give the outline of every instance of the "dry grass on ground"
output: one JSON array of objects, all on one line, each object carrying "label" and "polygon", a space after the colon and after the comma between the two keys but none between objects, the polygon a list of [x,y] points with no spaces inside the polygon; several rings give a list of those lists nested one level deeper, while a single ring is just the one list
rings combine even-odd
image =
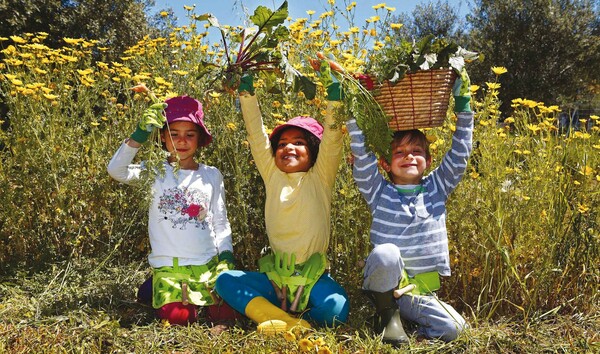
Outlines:
[{"label": "dry grass on ground", "polygon": [[66,352],[105,353],[295,353],[309,347],[310,352],[328,353],[378,353],[399,352],[422,353],[434,352],[449,353],[588,353],[600,351],[600,312],[576,314],[550,313],[525,322],[516,318],[506,318],[484,321],[474,318],[468,318],[472,328],[457,340],[449,344],[438,341],[418,341],[413,337],[411,342],[398,350],[382,344],[368,332],[363,320],[369,314],[367,306],[359,306],[362,300],[360,294],[349,291],[353,302],[353,311],[349,324],[332,330],[314,330],[300,334],[293,338],[281,336],[267,337],[256,333],[251,323],[243,323],[218,335],[206,324],[195,324],[188,327],[173,327],[152,319],[152,310],[134,302],[135,288],[146,275],[143,263],[115,268],[107,268],[87,262],[77,265],[58,265],[44,273],[32,274],[21,273],[2,277],[0,288],[0,353],[62,353]]}]

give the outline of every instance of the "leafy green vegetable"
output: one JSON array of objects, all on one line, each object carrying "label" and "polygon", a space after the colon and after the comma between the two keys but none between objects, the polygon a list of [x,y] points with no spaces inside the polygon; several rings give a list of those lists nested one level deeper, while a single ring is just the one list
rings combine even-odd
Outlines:
[{"label": "leafy green vegetable", "polygon": [[465,65],[465,60],[474,60],[479,56],[478,53],[468,51],[462,48],[455,43],[444,38],[437,38],[433,35],[428,35],[416,41],[412,42],[402,39],[398,44],[390,44],[377,52],[371,57],[366,70],[380,82],[387,80],[393,83],[399,82],[406,74],[415,72],[421,70],[426,70],[444,68],[453,68],[458,74]]},{"label": "leafy green vegetable", "polygon": [[[316,92],[316,86],[312,81],[290,65],[285,54],[280,48],[279,44],[289,39],[289,29],[283,24],[288,17],[288,4],[285,0],[280,7],[274,11],[264,6],[258,6],[250,18],[252,23],[257,28],[245,28],[239,33],[229,33],[228,29],[221,26],[216,18],[211,14],[206,14],[198,17],[199,20],[206,20],[214,27],[220,30],[228,64],[224,68],[209,62],[203,62],[198,65],[197,77],[212,76],[214,81],[220,81],[224,90],[230,92],[235,91],[242,75],[262,73],[268,86],[266,90],[271,91],[275,89],[275,76],[285,75],[287,84],[296,91],[302,91],[308,99],[314,99]],[[239,44],[238,52],[232,52],[231,47],[235,44]]]}]

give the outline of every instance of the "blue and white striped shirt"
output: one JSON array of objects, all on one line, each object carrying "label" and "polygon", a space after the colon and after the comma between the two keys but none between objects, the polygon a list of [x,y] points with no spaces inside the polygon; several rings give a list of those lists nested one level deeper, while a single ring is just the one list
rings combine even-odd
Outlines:
[{"label": "blue and white striped shirt", "polygon": [[351,147],[354,157],[354,166],[353,173],[356,184],[370,208],[373,216],[370,233],[371,243],[375,246],[387,243],[392,243],[399,247],[406,270],[409,276],[427,272],[436,271],[443,276],[449,276],[451,272],[449,258],[445,203],[449,195],[456,187],[464,174],[472,148],[473,112],[459,112],[456,129],[453,135],[451,148],[443,158],[439,166],[421,180],[422,189],[409,193],[399,193],[395,186],[380,173],[376,156],[366,148],[364,136],[353,118],[346,124],[351,138]]}]

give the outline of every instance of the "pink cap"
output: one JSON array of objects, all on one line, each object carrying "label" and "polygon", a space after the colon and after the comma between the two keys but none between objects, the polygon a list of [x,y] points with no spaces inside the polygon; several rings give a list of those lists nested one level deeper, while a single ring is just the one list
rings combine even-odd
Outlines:
[{"label": "pink cap", "polygon": [[270,136],[270,139],[283,129],[290,127],[297,127],[306,130],[312,134],[320,140],[322,139],[323,132],[323,128],[320,123],[313,118],[308,116],[299,116],[291,119],[287,122],[274,128]]},{"label": "pink cap", "polygon": [[208,145],[212,140],[212,136],[206,127],[203,122],[204,114],[201,103],[197,100],[188,96],[178,96],[166,100],[165,103],[169,104],[165,111],[168,125],[169,124],[180,121],[185,121],[194,123],[200,127],[203,134],[200,140],[199,146],[202,147]]}]

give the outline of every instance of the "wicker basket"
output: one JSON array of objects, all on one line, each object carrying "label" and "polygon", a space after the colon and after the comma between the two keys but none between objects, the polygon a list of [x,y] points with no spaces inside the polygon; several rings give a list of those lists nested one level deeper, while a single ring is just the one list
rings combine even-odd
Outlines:
[{"label": "wicker basket", "polygon": [[401,81],[395,84],[391,84],[387,81],[377,87],[374,93],[374,97],[390,120],[388,124],[392,130],[406,130],[441,126],[445,120],[450,96],[456,75],[452,69],[435,69],[433,70],[425,70],[406,75]]}]

